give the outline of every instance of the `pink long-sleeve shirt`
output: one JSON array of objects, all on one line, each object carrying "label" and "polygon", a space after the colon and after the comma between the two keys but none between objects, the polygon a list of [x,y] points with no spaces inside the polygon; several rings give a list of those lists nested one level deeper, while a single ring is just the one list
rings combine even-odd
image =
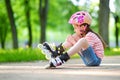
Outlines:
[{"label": "pink long-sleeve shirt", "polygon": [[98,57],[102,59],[104,55],[104,49],[103,45],[101,41],[96,34],[92,33],[93,32],[88,32],[85,37],[85,38],[88,42],[90,46],[91,45],[94,51]]}]

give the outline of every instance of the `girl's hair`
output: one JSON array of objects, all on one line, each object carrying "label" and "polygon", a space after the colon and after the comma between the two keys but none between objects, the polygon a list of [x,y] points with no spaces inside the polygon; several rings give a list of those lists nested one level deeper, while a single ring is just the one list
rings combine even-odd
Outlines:
[{"label": "girl's hair", "polygon": [[107,45],[103,39],[99,34],[95,32],[91,29],[90,30],[90,25],[89,25],[86,23],[82,24],[84,25],[88,25],[87,26],[85,33],[86,34],[89,32],[91,32],[98,36],[98,37],[101,41],[103,45],[104,48],[108,47],[107,46]]}]

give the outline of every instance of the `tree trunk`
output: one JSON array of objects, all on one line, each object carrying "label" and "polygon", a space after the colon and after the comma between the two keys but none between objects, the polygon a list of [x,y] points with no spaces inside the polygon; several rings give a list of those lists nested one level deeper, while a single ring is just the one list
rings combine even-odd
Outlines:
[{"label": "tree trunk", "polygon": [[5,49],[5,41],[1,41],[1,45],[2,49]]},{"label": "tree trunk", "polygon": [[119,16],[117,15],[114,16],[115,22],[115,35],[116,43],[116,47],[120,46],[119,45],[119,29],[117,24],[119,23]]},{"label": "tree trunk", "polygon": [[[4,27],[0,29],[0,40],[2,49],[5,49],[5,42],[7,34],[8,28],[6,26],[2,26],[0,27]],[[5,21],[4,18],[3,21]]]},{"label": "tree trunk", "polygon": [[[2,27],[0,30],[0,41],[2,49],[6,48],[5,47],[5,43],[6,35],[8,33],[4,33]],[[6,31],[5,30],[5,32],[6,32]],[[4,34],[5,34],[5,35],[4,36]]]},{"label": "tree trunk", "polygon": [[29,34],[29,38],[28,45],[30,48],[32,45],[32,31],[30,21],[30,13],[29,0],[25,0],[25,2],[26,10],[25,8],[26,13],[27,25]]},{"label": "tree trunk", "polygon": [[15,24],[15,19],[14,21],[13,13],[10,0],[5,0],[5,2],[6,6],[9,19],[11,27],[12,34],[13,44],[13,48],[16,49],[18,48],[18,43],[17,32]]},{"label": "tree trunk", "polygon": [[48,0],[40,0],[39,3],[39,15],[40,19],[41,29],[40,36],[41,34],[40,39],[40,41],[41,43],[45,41],[46,39],[46,27],[47,19],[48,5]]},{"label": "tree trunk", "polygon": [[109,0],[100,0],[100,2],[99,9],[100,7],[99,14],[99,32],[101,36],[102,36],[108,46],[109,46],[109,15],[110,11],[109,6]]},{"label": "tree trunk", "polygon": [[5,49],[5,44],[8,31],[8,25],[6,19],[6,15],[5,17],[3,13],[1,13],[0,20],[0,40],[2,49]]}]

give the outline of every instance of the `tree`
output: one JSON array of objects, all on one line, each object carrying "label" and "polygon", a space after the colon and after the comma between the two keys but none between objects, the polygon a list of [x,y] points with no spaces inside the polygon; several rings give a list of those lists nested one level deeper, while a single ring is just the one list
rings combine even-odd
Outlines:
[{"label": "tree", "polygon": [[119,45],[119,29],[118,25],[119,21],[119,17],[116,13],[116,15],[114,15],[115,23],[115,34],[116,42],[115,40],[116,44],[116,47],[120,46]]},{"label": "tree", "polygon": [[29,38],[28,45],[30,48],[32,44],[32,33],[30,21],[30,11],[29,0],[25,0],[25,9],[26,15],[27,25],[29,34]]},{"label": "tree", "polygon": [[98,24],[99,28],[99,32],[101,36],[102,36],[105,41],[108,46],[109,44],[109,25],[108,27],[109,21],[109,15],[110,11],[109,6],[109,0],[100,0],[99,9],[99,23]]},{"label": "tree", "polygon": [[12,34],[13,44],[13,48],[16,49],[18,48],[18,44],[17,31],[14,18],[13,14],[13,10],[12,9],[10,0],[5,0],[6,7],[9,19],[11,27]]},{"label": "tree", "polygon": [[119,24],[120,18],[120,13],[119,15],[120,11],[119,6],[120,5],[120,1],[119,0],[115,0],[114,4],[115,2],[115,12],[112,12],[113,16],[114,16],[115,24],[115,39],[116,47],[119,47],[119,32],[120,28],[119,30],[120,26]]},{"label": "tree", "polygon": [[48,5],[48,0],[40,0],[39,3],[39,13],[40,23],[41,27],[40,25],[41,29],[40,36],[41,34],[40,41],[41,43],[45,41],[46,39],[46,27],[47,19]]},{"label": "tree", "polygon": [[9,28],[8,24],[9,26],[8,20],[5,9],[4,5],[5,7],[4,1],[1,0],[0,3],[0,7],[1,11],[0,16],[0,38],[1,48],[4,49],[5,49],[5,44],[8,32],[9,32]]},{"label": "tree", "polygon": [[8,26],[7,17],[2,13],[1,12],[0,19],[0,38],[1,46],[4,50],[5,46],[5,43],[8,31]]}]

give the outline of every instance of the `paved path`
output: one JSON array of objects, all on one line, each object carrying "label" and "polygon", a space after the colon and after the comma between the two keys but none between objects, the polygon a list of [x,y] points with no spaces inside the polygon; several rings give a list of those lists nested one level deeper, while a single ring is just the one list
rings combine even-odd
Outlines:
[{"label": "paved path", "polygon": [[48,64],[47,63],[46,61],[27,62],[28,63],[12,63],[0,64],[0,80],[74,80],[72,79],[77,80],[120,80],[120,56],[116,56],[112,57],[105,57],[100,67],[88,67],[84,66],[84,65],[81,60],[82,59],[72,59],[70,60],[65,64],[61,66],[56,69],[44,69],[44,65]]}]

